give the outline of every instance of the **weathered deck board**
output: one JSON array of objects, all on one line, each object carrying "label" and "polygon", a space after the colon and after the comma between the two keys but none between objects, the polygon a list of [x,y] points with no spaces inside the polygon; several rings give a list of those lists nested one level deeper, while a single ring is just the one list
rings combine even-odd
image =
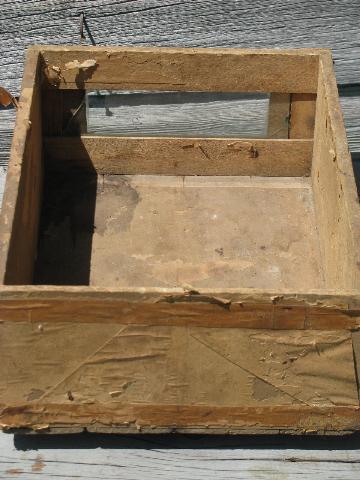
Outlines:
[{"label": "weathered deck board", "polygon": [[280,479],[293,480],[314,478],[328,480],[354,480],[360,476],[360,441],[355,438],[316,440],[310,438],[296,439],[285,437],[279,437],[276,442],[268,437],[235,437],[169,436],[136,437],[128,436],[81,435],[58,437],[15,437],[0,433],[0,477],[6,479],[20,478],[29,479],[36,477],[66,479],[75,478],[84,479],[119,478],[151,480],[161,478],[170,480],[192,478],[196,480],[215,479],[226,480],[230,478],[247,480],[258,479],[276,480]]},{"label": "weathered deck board", "polygon": [[87,106],[87,125],[89,134],[112,135],[145,136],[223,137],[262,138],[266,137],[269,95],[259,95],[198,92],[141,92],[137,93],[123,92],[91,92],[86,96]]},{"label": "weathered deck board", "polygon": [[347,95],[346,92],[347,88],[339,91],[343,94],[340,98],[341,106],[343,112],[345,124],[349,146],[350,151],[358,153],[360,152],[360,86],[355,89],[354,87],[352,94]]}]

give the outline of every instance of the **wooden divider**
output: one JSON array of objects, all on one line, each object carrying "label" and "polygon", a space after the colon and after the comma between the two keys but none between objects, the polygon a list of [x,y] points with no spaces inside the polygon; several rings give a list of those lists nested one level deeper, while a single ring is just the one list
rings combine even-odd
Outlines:
[{"label": "wooden divider", "polygon": [[44,144],[46,155],[47,167],[58,170],[77,168],[94,168],[98,173],[119,174],[156,174],[179,175],[248,175],[271,176],[310,176],[313,143],[312,140],[222,139],[196,138],[110,137],[82,136],[80,137],[60,137],[46,138]]}]

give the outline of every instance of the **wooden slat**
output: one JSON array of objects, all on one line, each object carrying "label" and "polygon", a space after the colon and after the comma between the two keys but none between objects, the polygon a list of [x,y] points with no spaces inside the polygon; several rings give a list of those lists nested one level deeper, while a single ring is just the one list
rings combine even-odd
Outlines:
[{"label": "wooden slat", "polygon": [[266,138],[267,118],[269,99],[267,94],[196,92],[136,92],[124,91],[100,92],[87,92],[86,98],[87,104],[87,133],[91,135],[139,136],[172,137],[207,137]]},{"label": "wooden slat", "polygon": [[313,138],[314,134],[316,101],[316,94],[291,94],[290,116],[289,133],[289,138],[295,139],[298,138]]},{"label": "wooden slat", "polygon": [[112,323],[126,325],[191,326],[196,327],[219,328],[263,329],[276,330],[289,329],[328,330],[339,329],[355,331],[360,325],[360,311],[349,311],[339,308],[305,306],[297,304],[277,305],[262,303],[246,303],[236,302],[225,304],[211,302],[211,297],[202,296],[197,300],[194,296],[192,302],[177,300],[172,303],[165,300],[157,303],[134,303],[124,300],[107,300],[93,299],[84,301],[73,299],[67,301],[63,300],[50,299],[39,308],[39,301],[33,300],[16,300],[0,302],[0,317],[13,322],[21,322],[28,318],[35,322],[66,323],[70,325],[77,323],[96,323],[100,317],[103,324]]},{"label": "wooden slat", "polygon": [[288,138],[289,123],[290,103],[290,94],[271,93],[270,98],[268,116],[268,123],[267,138]]},{"label": "wooden slat", "polygon": [[197,49],[109,47],[73,47],[67,48],[41,47],[41,52],[46,66],[44,72],[49,87],[65,88],[147,90],[184,91],[189,90],[200,91],[314,93],[317,88],[318,61],[320,50],[285,50],[277,52],[273,50],[210,49]]},{"label": "wooden slat", "polygon": [[226,480],[239,477],[241,471],[241,480],[254,480],[254,471],[268,480],[277,480],[281,478],[288,480],[328,479],[354,480],[354,473],[359,469],[360,459],[359,441],[353,436],[339,436],[323,438],[307,435],[303,437],[279,436],[275,437],[230,435],[225,436],[211,435],[200,435],[124,436],[101,435],[81,433],[69,435],[18,435],[0,434],[0,478],[19,478],[23,480],[32,480],[36,474],[59,480],[68,480],[75,474],[79,480],[122,477],[138,480],[145,471],[149,480],[154,480],[162,471],[166,471],[166,480],[176,480],[180,478],[192,478],[196,480]]},{"label": "wooden slat", "polygon": [[96,323],[100,317],[103,324],[111,323],[120,324],[198,326],[232,328],[294,329],[327,330],[339,329],[356,330],[360,323],[360,301],[357,295],[342,294],[336,295],[320,290],[310,294],[280,291],[276,293],[253,289],[231,290],[226,291],[203,289],[200,294],[190,293],[186,294],[182,289],[141,289],[129,288],[117,289],[93,287],[43,286],[28,286],[24,287],[0,287],[0,317],[16,323],[28,318],[35,322]]},{"label": "wooden slat", "polygon": [[62,433],[86,430],[90,432],[125,433],[190,433],[217,434],[221,433],[256,434],[288,433],[295,434],[345,434],[359,430],[360,424],[359,406],[312,406],[230,407],[175,405],[125,405],[116,401],[106,407],[101,404],[37,404],[31,403],[0,410],[0,421],[3,425],[3,430],[11,432],[22,427],[24,432],[33,430],[37,433]]},{"label": "wooden slat", "polygon": [[180,175],[249,175],[272,176],[305,176],[310,175],[312,150],[312,140],[274,140],[240,139],[169,138],[113,137],[83,136],[79,138],[46,138],[44,144],[47,166],[56,169],[79,167],[84,168],[95,168],[98,173],[119,174],[157,174]]},{"label": "wooden slat", "polygon": [[23,86],[16,123],[6,184],[0,221],[0,282],[7,284],[24,284],[31,283],[36,252],[42,182],[41,101],[39,78],[39,59],[37,50],[29,50],[23,81]]},{"label": "wooden slat", "polygon": [[298,305],[313,307],[320,307],[324,309],[342,309],[351,315],[360,309],[360,298],[357,290],[338,290],[315,289],[306,291],[281,288],[276,290],[272,289],[240,288],[226,288],[210,289],[202,288],[198,291],[189,290],[179,287],[151,287],[145,288],[78,286],[33,285],[19,286],[0,285],[0,301],[22,300],[34,300],[39,301],[39,306],[44,302],[44,308],[49,300],[60,300],[67,301],[73,299],[88,301],[97,299],[102,301],[111,300],[147,303],[165,302],[169,303],[184,302],[182,303],[202,302],[219,305],[225,307],[230,303],[251,304],[265,304],[289,306]]},{"label": "wooden slat", "polygon": [[0,168],[6,168],[8,164],[9,160],[12,139],[15,122],[16,114],[16,108],[12,105],[5,109],[0,107]]}]

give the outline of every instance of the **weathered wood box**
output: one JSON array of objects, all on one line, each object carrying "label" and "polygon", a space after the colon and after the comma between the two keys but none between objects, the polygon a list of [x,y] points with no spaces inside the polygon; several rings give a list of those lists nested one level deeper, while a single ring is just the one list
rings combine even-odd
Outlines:
[{"label": "weathered wood box", "polygon": [[[329,50],[278,50],[38,47],[29,49],[1,216],[0,301],[0,421],[4,431],[73,432],[82,430],[112,432],[347,433],[360,429],[356,349],[360,319],[360,209]],[[87,135],[83,112],[85,91],[98,89],[163,91],[270,92],[268,138],[244,138],[105,137]]]}]

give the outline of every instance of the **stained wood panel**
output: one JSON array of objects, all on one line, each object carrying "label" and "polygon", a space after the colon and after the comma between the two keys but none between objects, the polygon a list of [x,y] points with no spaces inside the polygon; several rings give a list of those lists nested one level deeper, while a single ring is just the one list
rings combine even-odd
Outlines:
[{"label": "stained wood panel", "polygon": [[[288,178],[232,176],[199,176],[139,175],[110,175],[86,176],[73,173],[62,182],[57,181],[62,173],[58,171],[45,177],[48,187],[43,199],[44,211],[34,281],[38,284],[47,284],[140,287],[190,285],[195,289],[243,286],[265,288],[270,285],[274,288],[316,288],[324,285],[311,189],[309,178]],[[189,157],[193,164],[199,161],[196,157]],[[140,161],[142,165],[147,168],[145,161]]]}]

